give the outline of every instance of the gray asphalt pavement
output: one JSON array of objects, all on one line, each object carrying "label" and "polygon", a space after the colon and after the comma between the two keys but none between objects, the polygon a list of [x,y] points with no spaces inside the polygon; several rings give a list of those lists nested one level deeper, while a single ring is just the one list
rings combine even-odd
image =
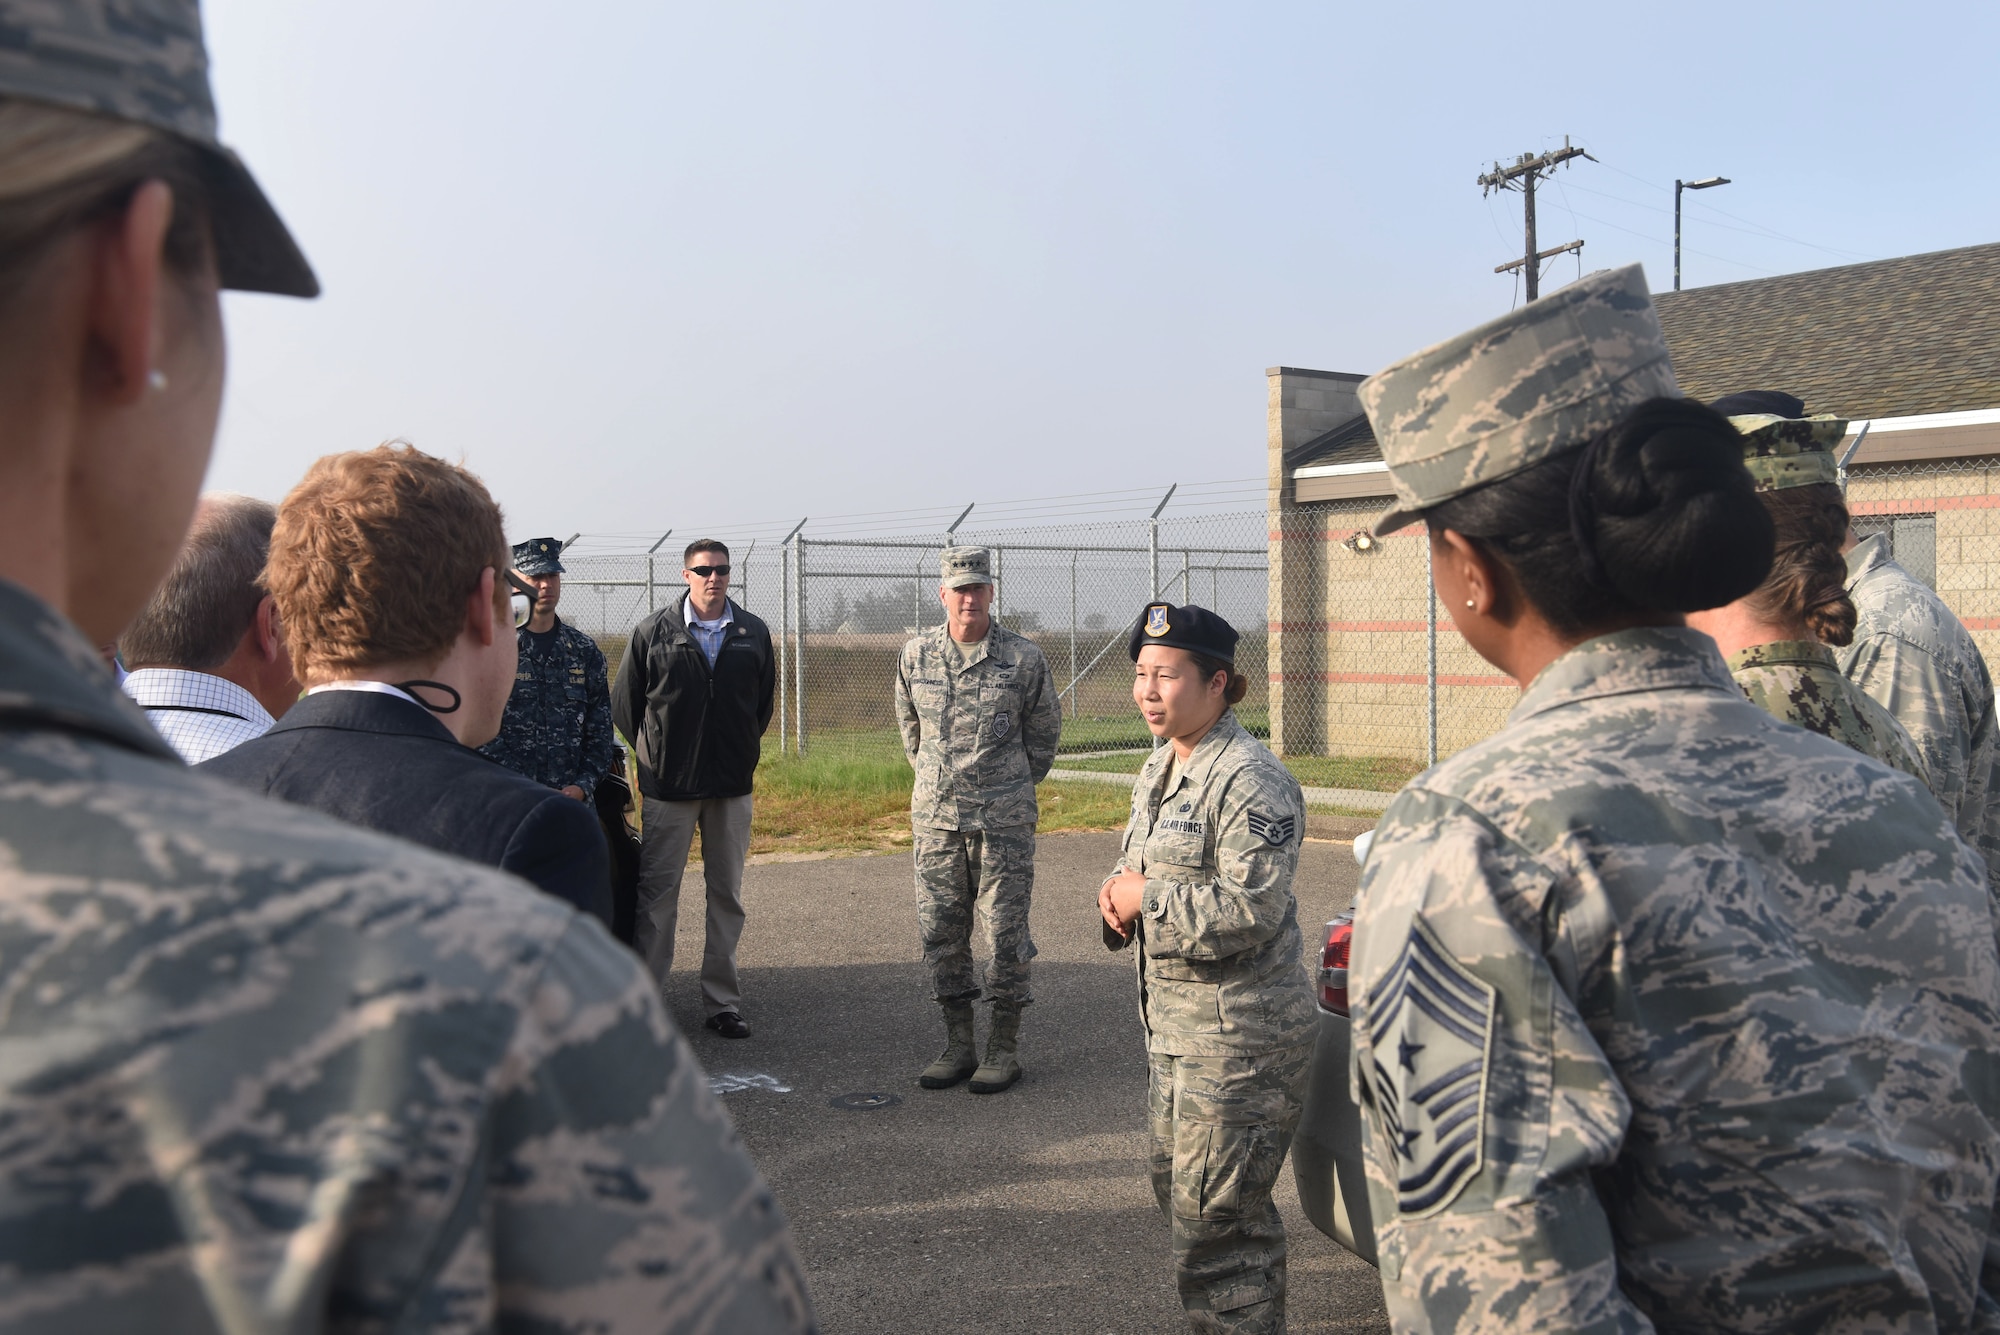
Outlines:
[{"label": "gray asphalt pavement", "polygon": [[[1095,891],[1117,855],[1115,834],[1064,834],[1040,839],[1034,912],[1036,1002],[1023,1020],[1023,1081],[999,1096],[919,1089],[914,1076],[942,1047],[942,1032],[918,953],[909,854],[751,866],[745,875],[748,921],[740,956],[751,1039],[730,1043],[703,1029],[696,977],[702,948],[699,872],[690,868],[669,1001],[714,1079],[747,1143],[790,1217],[828,1335],[952,1332],[1169,1332],[1186,1329],[1170,1276],[1168,1227],[1157,1212],[1146,1175],[1145,1066],[1130,957],[1103,949],[1095,909]],[[1386,1331],[1377,1273],[1319,1234],[1300,1212],[1288,1164],[1277,1192],[1291,1238],[1289,1323],[1294,1332]],[[1308,842],[1297,889],[1310,950],[1316,928],[1352,898],[1356,872],[1346,844]],[[850,1112],[830,1102],[847,1094],[893,1094],[893,1106]]]}]

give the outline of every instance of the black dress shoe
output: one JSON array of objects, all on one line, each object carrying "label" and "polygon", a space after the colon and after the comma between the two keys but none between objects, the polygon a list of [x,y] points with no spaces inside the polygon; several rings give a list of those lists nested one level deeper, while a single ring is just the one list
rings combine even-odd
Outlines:
[{"label": "black dress shoe", "polygon": [[750,1036],[752,1030],[737,1012],[725,1011],[709,1017],[706,1022],[706,1027],[727,1039],[743,1039]]}]

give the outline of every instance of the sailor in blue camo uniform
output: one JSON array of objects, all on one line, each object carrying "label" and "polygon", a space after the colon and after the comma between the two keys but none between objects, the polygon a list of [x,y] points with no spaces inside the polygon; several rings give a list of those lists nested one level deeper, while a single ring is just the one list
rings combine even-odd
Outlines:
[{"label": "sailor in blue camo uniform", "polygon": [[550,537],[525,541],[512,548],[516,572],[537,588],[536,606],[528,623],[517,631],[519,651],[516,681],[497,738],[480,749],[488,757],[521,774],[586,802],[617,759],[606,660],[594,639],[555,616],[562,580],[561,543]]}]

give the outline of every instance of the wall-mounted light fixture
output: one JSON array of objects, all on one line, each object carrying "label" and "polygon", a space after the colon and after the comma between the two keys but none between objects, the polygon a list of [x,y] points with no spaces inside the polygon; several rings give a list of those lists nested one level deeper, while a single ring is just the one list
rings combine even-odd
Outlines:
[{"label": "wall-mounted light fixture", "polygon": [[1379,544],[1373,535],[1364,530],[1358,530],[1352,534],[1341,545],[1355,554],[1366,554],[1376,549]]}]

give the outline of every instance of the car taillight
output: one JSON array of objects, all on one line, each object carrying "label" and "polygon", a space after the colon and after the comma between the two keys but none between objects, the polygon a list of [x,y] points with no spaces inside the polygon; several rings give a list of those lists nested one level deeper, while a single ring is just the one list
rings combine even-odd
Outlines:
[{"label": "car taillight", "polygon": [[1354,921],[1351,913],[1343,913],[1327,924],[1319,978],[1319,1003],[1325,1010],[1344,1017],[1349,1015],[1348,976]]}]

